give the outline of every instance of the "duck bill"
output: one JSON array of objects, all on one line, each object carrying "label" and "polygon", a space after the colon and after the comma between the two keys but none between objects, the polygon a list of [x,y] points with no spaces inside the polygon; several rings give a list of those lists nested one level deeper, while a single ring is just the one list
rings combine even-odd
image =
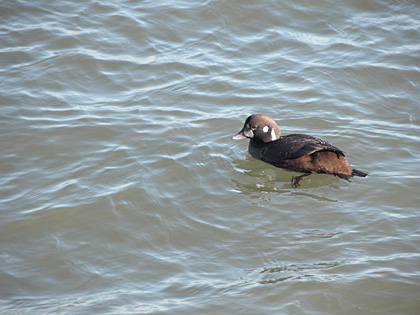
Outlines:
[{"label": "duck bill", "polygon": [[233,136],[232,137],[233,140],[237,140],[247,138],[253,138],[254,136],[253,132],[250,130],[245,128]]}]

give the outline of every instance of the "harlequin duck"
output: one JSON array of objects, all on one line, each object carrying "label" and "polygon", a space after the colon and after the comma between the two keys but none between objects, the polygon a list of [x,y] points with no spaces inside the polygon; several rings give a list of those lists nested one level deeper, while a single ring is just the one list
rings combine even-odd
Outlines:
[{"label": "harlequin duck", "polygon": [[291,134],[286,136],[282,136],[279,128],[276,123],[270,116],[257,114],[248,117],[241,131],[231,138],[236,139],[250,138],[249,151],[253,157],[278,167],[293,171],[305,173],[293,176],[291,182],[293,188],[300,186],[299,183],[305,176],[316,173],[321,173],[330,174],[346,180],[353,176],[365,177],[367,174],[352,168],[341,150],[329,143],[317,138],[303,134]]}]

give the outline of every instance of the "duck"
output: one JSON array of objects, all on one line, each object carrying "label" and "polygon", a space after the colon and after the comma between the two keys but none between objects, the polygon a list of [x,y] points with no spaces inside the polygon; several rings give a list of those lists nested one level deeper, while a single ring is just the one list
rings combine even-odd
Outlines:
[{"label": "duck", "polygon": [[333,175],[345,180],[349,181],[352,176],[366,177],[368,174],[351,167],[345,156],[344,152],[335,146],[321,139],[305,134],[291,134],[283,136],[276,122],[269,116],[261,114],[253,114],[246,119],[243,128],[231,138],[235,140],[248,138],[250,140],[248,149],[251,156],[257,159],[283,169],[301,173],[301,175],[294,175],[291,180],[292,187],[296,188],[300,186],[300,182],[305,177],[316,173]]}]

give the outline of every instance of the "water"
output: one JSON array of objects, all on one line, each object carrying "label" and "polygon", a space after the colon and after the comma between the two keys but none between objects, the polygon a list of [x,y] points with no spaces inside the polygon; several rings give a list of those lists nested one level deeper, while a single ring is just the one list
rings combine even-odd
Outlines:
[{"label": "water", "polygon": [[[1,141],[0,174],[0,314],[417,314],[420,307],[419,159],[420,139],[420,6],[417,1],[215,1],[56,1],[45,3],[24,0],[1,3],[0,80],[0,137]],[[281,170],[251,158],[247,153],[247,141],[231,141],[230,136],[239,131],[247,115],[254,113],[268,114],[277,121],[283,133],[306,133],[325,139],[345,151],[352,166],[370,174],[347,183],[332,176],[310,175],[298,189],[291,189],[290,180],[295,173]]]}]

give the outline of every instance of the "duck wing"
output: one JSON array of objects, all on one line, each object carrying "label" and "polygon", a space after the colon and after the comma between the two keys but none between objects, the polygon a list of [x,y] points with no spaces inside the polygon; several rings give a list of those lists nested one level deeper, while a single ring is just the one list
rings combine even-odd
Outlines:
[{"label": "duck wing", "polygon": [[262,159],[268,163],[275,164],[285,160],[293,159],[308,155],[318,151],[331,151],[336,153],[338,159],[340,155],[345,156],[343,151],[329,143],[320,139],[308,135],[300,134],[290,134],[292,135],[283,136],[276,140],[267,144],[261,155]]}]

